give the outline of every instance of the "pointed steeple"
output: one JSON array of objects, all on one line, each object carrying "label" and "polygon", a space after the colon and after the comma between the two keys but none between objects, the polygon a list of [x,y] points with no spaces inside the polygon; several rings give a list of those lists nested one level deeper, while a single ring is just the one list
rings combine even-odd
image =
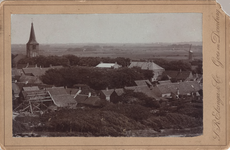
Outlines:
[{"label": "pointed steeple", "polygon": [[38,43],[36,40],[35,34],[34,30],[33,23],[31,23],[31,28],[29,40],[27,44],[33,44],[37,45]]}]

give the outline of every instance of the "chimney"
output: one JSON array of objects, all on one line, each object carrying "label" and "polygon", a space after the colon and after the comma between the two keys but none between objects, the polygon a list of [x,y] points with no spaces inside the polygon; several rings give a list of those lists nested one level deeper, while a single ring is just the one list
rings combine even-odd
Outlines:
[{"label": "chimney", "polygon": [[177,95],[181,94],[180,93],[178,87],[177,90]]},{"label": "chimney", "polygon": [[106,91],[108,91],[108,87],[106,87]]},{"label": "chimney", "polygon": [[91,92],[89,92],[88,97],[88,98],[91,97]]},{"label": "chimney", "polygon": [[28,62],[25,68],[28,68],[29,67],[29,63]]}]

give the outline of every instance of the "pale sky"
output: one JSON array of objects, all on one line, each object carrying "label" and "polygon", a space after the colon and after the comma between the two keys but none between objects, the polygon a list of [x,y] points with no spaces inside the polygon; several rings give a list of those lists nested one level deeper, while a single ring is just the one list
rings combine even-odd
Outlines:
[{"label": "pale sky", "polygon": [[36,38],[38,43],[42,44],[81,43],[155,43],[162,42],[166,43],[187,42],[202,42],[202,13],[151,13],[149,14],[70,14],[62,15],[58,14],[52,15],[53,14],[39,15],[15,14],[11,16],[11,44],[25,44],[28,42],[30,33],[31,23],[33,21]]}]

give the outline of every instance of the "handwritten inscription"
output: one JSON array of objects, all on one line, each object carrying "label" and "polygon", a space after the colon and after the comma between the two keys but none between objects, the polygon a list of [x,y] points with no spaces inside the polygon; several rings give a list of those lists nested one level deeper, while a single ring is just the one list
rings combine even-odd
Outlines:
[{"label": "handwritten inscription", "polygon": [[[224,104],[222,99],[221,98],[221,88],[220,84],[223,82],[218,74],[219,72],[215,73],[217,74],[212,74],[212,85],[216,90],[216,102],[215,106],[213,106],[212,116],[213,116],[212,124],[213,138],[214,139],[220,141],[221,139],[220,135],[221,129],[221,106],[225,105]],[[214,22],[215,20],[216,26],[215,31],[212,32],[211,36],[211,40],[214,45],[215,43],[215,57],[214,55],[211,59],[213,64],[217,67],[224,68],[224,66],[222,62],[221,61],[221,51],[220,53],[221,48],[220,41],[221,43],[220,32],[220,18],[222,15],[220,11],[218,10],[216,10],[215,17],[213,15]]]},{"label": "handwritten inscription", "polygon": [[213,42],[216,46],[216,52],[215,57],[212,57],[212,61],[216,66],[224,68],[224,66],[222,62],[220,60],[220,46],[221,48],[220,43],[221,42],[220,35],[220,15],[222,15],[220,11],[218,10],[216,10],[216,16],[214,17],[213,18],[216,24],[216,30],[212,32],[211,37],[212,44]]},{"label": "handwritten inscription", "polygon": [[221,109],[221,106],[225,105],[224,104],[221,98],[221,90],[220,85],[222,82],[219,76],[216,74],[217,75],[212,75],[212,80],[213,78],[212,83],[213,87],[215,87],[216,91],[216,105],[212,108],[214,109],[212,113],[212,114],[214,118],[212,121],[213,138],[218,140],[219,142],[220,140],[220,121],[221,117],[220,113]]}]

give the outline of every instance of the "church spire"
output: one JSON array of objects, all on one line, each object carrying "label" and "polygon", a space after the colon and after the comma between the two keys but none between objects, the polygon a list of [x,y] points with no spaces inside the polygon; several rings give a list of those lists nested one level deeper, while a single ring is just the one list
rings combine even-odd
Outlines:
[{"label": "church spire", "polygon": [[31,28],[29,40],[27,44],[38,44],[38,42],[36,40],[34,29],[33,25],[33,21],[31,24]]},{"label": "church spire", "polygon": [[39,56],[39,44],[36,40],[35,34],[34,30],[33,23],[31,23],[31,28],[29,40],[27,44],[26,45],[27,49],[26,51],[27,53],[27,57],[35,57]]}]

